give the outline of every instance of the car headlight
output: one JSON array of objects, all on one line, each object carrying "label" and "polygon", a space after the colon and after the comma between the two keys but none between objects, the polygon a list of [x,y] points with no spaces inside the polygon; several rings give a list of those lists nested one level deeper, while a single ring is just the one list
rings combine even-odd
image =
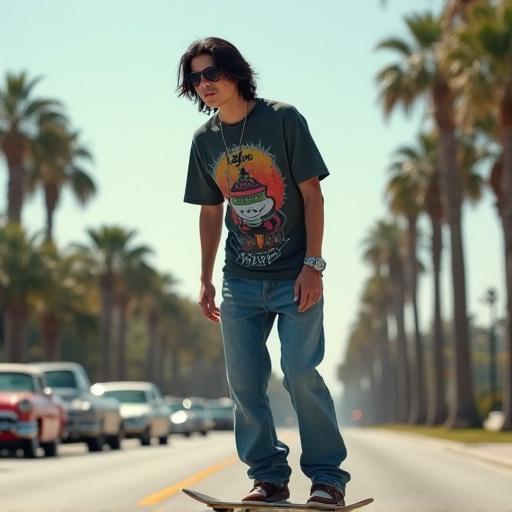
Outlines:
[{"label": "car headlight", "polygon": [[17,406],[18,410],[22,413],[28,413],[33,409],[33,405],[29,400],[25,399],[24,399],[19,402]]},{"label": "car headlight", "polygon": [[184,411],[177,411],[171,415],[171,421],[176,424],[180,424],[184,423],[187,419],[187,413]]},{"label": "car headlight", "polygon": [[92,403],[86,400],[85,401],[77,399],[78,400],[74,400],[71,404],[72,409],[83,411],[90,411],[92,408]]}]

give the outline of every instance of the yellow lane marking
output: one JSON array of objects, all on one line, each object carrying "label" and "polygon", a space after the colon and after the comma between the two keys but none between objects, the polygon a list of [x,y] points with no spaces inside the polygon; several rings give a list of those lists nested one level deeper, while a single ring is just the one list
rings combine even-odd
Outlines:
[{"label": "yellow lane marking", "polygon": [[143,507],[154,506],[177,493],[184,487],[188,487],[229,466],[234,464],[238,461],[238,457],[230,457],[230,458],[222,461],[209,467],[204,469],[193,475],[170,486],[164,488],[159,491],[148,496],[139,501],[138,506]]},{"label": "yellow lane marking", "polygon": [[[222,470],[229,466],[239,462],[238,456],[234,456],[217,463],[194,474],[189,477],[174,484],[164,488],[144,498],[138,502],[138,507],[151,507],[159,504],[174,495],[180,492],[182,488],[189,487],[213,474]],[[297,443],[297,433],[295,432],[285,431],[280,437],[284,442],[292,446]]]}]

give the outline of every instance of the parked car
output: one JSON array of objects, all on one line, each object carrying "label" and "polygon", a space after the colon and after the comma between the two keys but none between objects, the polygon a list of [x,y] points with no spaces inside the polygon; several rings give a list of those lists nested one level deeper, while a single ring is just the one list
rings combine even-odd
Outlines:
[{"label": "parked car", "polygon": [[189,437],[193,431],[193,424],[191,420],[191,416],[184,408],[182,398],[166,397],[164,400],[168,410],[168,414],[171,422],[170,433],[184,435],[185,437]]},{"label": "parked car", "polygon": [[63,408],[54,400],[46,383],[44,374],[38,369],[29,365],[0,363],[0,449],[22,449],[25,457],[32,458],[37,456],[37,450],[40,445],[44,451],[45,456],[52,457],[57,455],[58,447],[65,422],[65,413]]},{"label": "parked car", "polygon": [[92,387],[92,391],[100,396],[116,398],[121,404],[121,413],[123,420],[123,430],[127,438],[138,438],[143,446],[151,445],[151,439],[156,437],[161,445],[167,444],[170,427],[170,421],[167,408],[157,386],[149,382],[127,382],[111,382],[97,383]]},{"label": "parked car", "polygon": [[178,423],[181,422],[184,435],[189,436],[189,435],[197,432],[204,436],[206,436],[213,427],[213,422],[206,406],[206,401],[204,398],[190,397],[181,399],[181,410],[178,410],[171,416],[173,424],[173,428],[179,429]]},{"label": "parked car", "polygon": [[212,429],[219,430],[234,430],[234,418],[233,401],[229,398],[210,399],[207,403],[207,407],[214,424]]},{"label": "parked car", "polygon": [[116,450],[121,448],[121,441],[123,436],[121,415],[119,402],[113,398],[99,397],[90,392],[90,383],[87,373],[81,365],[71,362],[47,362],[34,364],[44,372],[49,385],[55,394],[61,398],[67,413],[67,434],[62,441],[66,443],[77,442],[85,442],[90,452],[102,451],[106,443],[112,449]]}]

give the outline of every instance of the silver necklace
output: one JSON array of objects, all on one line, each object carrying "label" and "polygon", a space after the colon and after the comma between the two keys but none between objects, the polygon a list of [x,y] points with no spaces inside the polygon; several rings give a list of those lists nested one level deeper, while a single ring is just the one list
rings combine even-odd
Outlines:
[{"label": "silver necklace", "polygon": [[[231,190],[231,182],[229,174],[229,169],[231,165],[229,156],[229,152],[226,141],[223,131],[223,124],[220,118],[219,114],[217,117],[220,129],[222,139],[224,144],[226,156],[227,166],[225,171],[225,175],[228,183],[228,201],[229,199],[229,194]],[[243,138],[244,133],[249,109],[249,102],[247,102],[246,107],[246,111],[242,128],[241,136],[238,145],[238,149],[240,149]]]}]

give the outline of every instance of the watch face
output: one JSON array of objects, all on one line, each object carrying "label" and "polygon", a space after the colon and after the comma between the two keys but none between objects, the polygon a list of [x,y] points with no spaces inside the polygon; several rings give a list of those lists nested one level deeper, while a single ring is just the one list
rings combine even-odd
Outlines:
[{"label": "watch face", "polygon": [[326,269],[326,264],[325,260],[321,258],[317,258],[315,263],[314,266],[315,270],[319,271],[320,272]]}]

